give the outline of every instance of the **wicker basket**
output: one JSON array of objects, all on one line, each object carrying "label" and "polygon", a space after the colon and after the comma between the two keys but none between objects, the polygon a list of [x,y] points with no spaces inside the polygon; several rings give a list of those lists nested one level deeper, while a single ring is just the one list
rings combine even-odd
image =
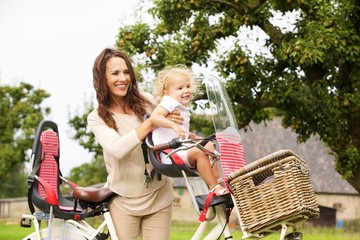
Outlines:
[{"label": "wicker basket", "polygon": [[309,171],[305,161],[289,150],[280,150],[256,161],[248,165],[241,169],[230,174],[228,181],[231,190],[234,196],[241,220],[242,230],[251,233],[259,233],[263,229],[277,230],[281,227],[280,223],[287,220],[297,222],[298,218],[309,219],[319,216],[319,210],[314,192],[311,185]]}]

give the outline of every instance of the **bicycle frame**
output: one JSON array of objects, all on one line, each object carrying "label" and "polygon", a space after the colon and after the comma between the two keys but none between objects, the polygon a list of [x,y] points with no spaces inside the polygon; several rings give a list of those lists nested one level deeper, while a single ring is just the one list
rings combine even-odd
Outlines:
[{"label": "bicycle frame", "polygon": [[[225,239],[233,239],[228,223],[229,216],[226,209],[226,205],[223,203],[210,208],[206,216],[206,221],[200,222],[196,230],[191,239],[192,240],[201,240],[199,239],[209,240],[220,239],[221,236],[224,236]],[[196,201],[196,196],[198,196],[200,192],[204,195],[208,194],[208,188],[200,177],[195,178],[193,177],[188,178],[186,174],[187,173],[183,172],[183,176],[192,201],[194,207],[198,214],[200,214],[198,204]],[[206,231],[208,224],[214,220],[216,218],[217,222],[216,226],[208,233],[205,236],[204,234]],[[194,190],[196,186],[196,191]],[[201,189],[202,191],[198,191]]]},{"label": "bicycle frame", "polygon": [[[214,201],[211,202],[209,210],[206,214],[205,221],[201,221],[197,229],[191,239],[194,240],[205,239],[209,240],[218,239],[223,235],[227,239],[233,239],[228,223],[229,217],[229,208],[233,206],[232,201],[230,205],[228,201],[224,201],[225,197],[215,197]],[[155,152],[160,152],[166,149],[174,149],[167,154],[170,157],[178,152],[191,149],[192,148],[197,148],[206,153],[213,161],[219,160],[220,156],[216,150],[212,151],[209,150],[204,147],[209,141],[215,141],[215,133],[205,138],[193,139],[174,139],[169,142],[153,146],[148,141],[147,143],[150,149]],[[202,214],[202,210],[204,203],[201,207],[196,198],[206,198],[209,191],[208,188],[200,176],[194,177],[188,177],[187,173],[182,170],[183,177],[194,207],[199,216]],[[216,226],[207,234],[203,236],[208,225],[211,222],[216,218],[217,222]]]},{"label": "bicycle frame", "polygon": [[[38,212],[34,215],[24,214],[22,219],[32,220],[36,232],[34,232],[22,239],[27,240],[60,239],[64,239],[62,240],[71,239],[104,239],[100,237],[107,227],[111,237],[111,239],[118,240],[115,231],[111,218],[110,213],[104,213],[104,220],[97,229],[94,228],[84,220],[78,221],[70,220],[66,220],[57,218],[49,219],[39,218],[35,215],[41,215],[45,213]],[[48,221],[48,226],[42,230],[40,227],[40,222],[43,220]]]},{"label": "bicycle frame", "polygon": [[[23,240],[33,240],[56,239],[61,239],[65,240],[72,239],[91,239],[98,240],[107,239],[109,235],[112,240],[118,240],[116,233],[109,210],[108,210],[106,201],[101,203],[105,205],[97,215],[102,215],[104,219],[100,225],[96,228],[95,228],[86,222],[86,219],[77,221],[71,219],[67,220],[59,218],[54,218],[52,208],[50,208],[50,212],[46,213],[42,211],[36,211],[33,215],[27,214],[23,214],[22,219],[22,226],[26,227],[30,227],[32,222],[36,231],[23,238]],[[46,221],[47,225],[45,228],[41,229],[40,225],[41,221]],[[104,234],[107,229],[108,234]],[[92,215],[92,212],[88,213]]]}]

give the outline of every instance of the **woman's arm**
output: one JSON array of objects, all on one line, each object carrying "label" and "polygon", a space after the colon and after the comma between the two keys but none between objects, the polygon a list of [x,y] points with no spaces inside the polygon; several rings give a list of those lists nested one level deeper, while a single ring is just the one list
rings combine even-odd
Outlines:
[{"label": "woman's arm", "polygon": [[140,141],[143,141],[150,132],[152,131],[153,127],[152,122],[148,119],[147,119],[141,123],[135,130],[138,137]]},{"label": "woman's arm", "polygon": [[184,129],[182,129],[178,123],[176,123],[174,118],[170,117],[169,116],[169,112],[164,108],[158,105],[152,113],[149,119],[150,119],[151,123],[156,127],[170,128],[171,129],[177,133],[180,139],[183,139],[187,137],[188,132],[184,131]]},{"label": "woman's arm", "polygon": [[182,125],[184,122],[184,118],[181,116],[179,111],[178,110],[174,110],[174,111],[170,113],[165,117],[176,123],[180,125]]},{"label": "woman's arm", "polygon": [[114,157],[118,159],[122,159],[128,154],[132,152],[141,142],[151,130],[152,128],[151,122],[149,120],[145,121],[135,128],[131,130],[126,134],[121,137],[118,132],[111,128],[107,126],[103,120],[99,117],[96,109],[93,112],[89,114],[87,119],[88,125],[94,134],[97,141],[106,152],[110,154]]},{"label": "woman's arm", "polygon": [[159,106],[154,109],[154,110],[151,114],[149,120],[150,118],[151,123],[156,127],[173,128],[175,124],[176,125],[177,125],[172,119],[171,117],[167,117],[169,114],[168,110],[167,110],[164,108]]}]

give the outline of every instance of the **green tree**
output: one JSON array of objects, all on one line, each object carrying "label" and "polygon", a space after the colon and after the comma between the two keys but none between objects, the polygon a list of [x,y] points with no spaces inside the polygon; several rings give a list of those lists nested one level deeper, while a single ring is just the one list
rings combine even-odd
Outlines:
[{"label": "green tree", "polygon": [[[312,134],[318,134],[320,138],[329,148],[336,158],[336,170],[344,176],[354,188],[360,191],[360,79],[359,65],[360,45],[360,4],[358,0],[154,0],[149,12],[154,19],[153,23],[145,23],[140,20],[133,25],[121,27],[118,35],[117,46],[134,56],[140,69],[152,69],[156,71],[169,64],[181,63],[191,66],[197,65],[205,66],[212,61],[220,76],[227,80],[226,85],[235,111],[238,124],[242,128],[246,128],[250,121],[258,122],[270,120],[274,109],[283,116],[283,126],[292,128],[298,135],[298,140],[304,143]],[[258,45],[262,45],[264,51],[255,52],[252,45],[246,45],[242,40],[246,31],[260,31],[266,36],[263,43],[258,39]],[[293,14],[294,24],[287,22],[285,16],[289,13]],[[282,28],[288,24],[292,29]],[[274,19],[280,17],[280,23]]]},{"label": "green tree", "polygon": [[87,186],[95,184],[102,183],[106,181],[107,173],[104,162],[102,154],[102,149],[99,144],[96,143],[95,138],[93,134],[90,130],[87,125],[87,116],[94,108],[93,103],[94,102],[90,101],[85,103],[83,113],[78,113],[70,117],[69,124],[75,131],[73,138],[74,140],[78,141],[80,145],[90,153],[94,153],[94,157],[90,163],[85,163],[75,168],[71,169],[69,178],[73,181],[80,186]]},{"label": "green tree", "polygon": [[107,174],[105,166],[103,157],[101,155],[97,155],[90,163],[85,163],[79,166],[72,169],[71,170],[69,178],[77,184],[77,185],[82,186],[88,186],[106,182],[107,176]]},{"label": "green tree", "polygon": [[[35,132],[39,122],[43,119],[44,116],[50,112],[50,108],[44,107],[42,105],[43,100],[51,96],[43,90],[39,89],[35,89],[32,85],[25,83],[21,83],[17,86],[11,86],[5,85],[0,87],[0,138],[0,197],[13,197],[24,196],[26,191],[26,174],[24,171],[24,164],[30,160],[30,154]],[[23,186],[22,188],[18,186]]]}]

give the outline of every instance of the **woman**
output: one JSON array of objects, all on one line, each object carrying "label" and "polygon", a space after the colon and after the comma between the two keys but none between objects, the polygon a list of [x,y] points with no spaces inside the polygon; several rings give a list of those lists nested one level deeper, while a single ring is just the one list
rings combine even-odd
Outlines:
[{"label": "woman", "polygon": [[93,82],[99,107],[92,111],[87,118],[88,124],[96,139],[103,149],[104,159],[108,175],[106,184],[117,194],[111,202],[109,207],[118,237],[125,240],[135,239],[139,236],[147,240],[165,240],[169,238],[172,209],[172,202],[174,197],[172,180],[163,175],[160,181],[156,177],[149,185],[144,174],[145,165],[141,147],[141,143],[153,128],[149,120],[142,121],[143,114],[150,114],[154,106],[154,100],[152,96],[139,90],[134,71],[128,57],[119,50],[106,48],[96,58],[93,68]]}]

